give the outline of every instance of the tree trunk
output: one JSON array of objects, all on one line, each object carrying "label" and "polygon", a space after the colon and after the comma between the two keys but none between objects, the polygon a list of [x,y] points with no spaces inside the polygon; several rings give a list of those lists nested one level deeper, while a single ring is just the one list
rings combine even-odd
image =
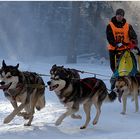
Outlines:
[{"label": "tree trunk", "polygon": [[70,42],[68,50],[67,63],[76,63],[77,61],[77,54],[76,50],[77,46],[76,48],[77,44],[76,43],[78,35],[79,30],[79,26],[80,12],[80,2],[76,1],[75,3],[73,0],[72,5],[72,12],[71,25],[70,38]]}]

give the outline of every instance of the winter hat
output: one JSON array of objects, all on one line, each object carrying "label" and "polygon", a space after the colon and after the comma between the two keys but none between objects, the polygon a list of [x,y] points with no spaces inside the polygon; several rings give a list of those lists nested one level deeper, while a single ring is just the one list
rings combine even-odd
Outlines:
[{"label": "winter hat", "polygon": [[124,10],[122,9],[117,9],[116,11],[116,15],[119,15],[124,16],[125,14]]}]

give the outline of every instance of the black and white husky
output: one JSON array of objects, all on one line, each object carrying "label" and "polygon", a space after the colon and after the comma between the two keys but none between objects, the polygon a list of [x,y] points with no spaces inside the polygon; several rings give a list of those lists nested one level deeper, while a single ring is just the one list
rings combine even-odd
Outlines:
[{"label": "black and white husky", "polygon": [[97,110],[96,115],[93,121],[93,125],[97,124],[101,111],[101,106],[103,102],[107,97],[109,101],[114,101],[116,98],[116,94],[108,94],[106,86],[102,80],[92,77],[82,79],[78,79],[70,78],[69,72],[67,72],[62,69],[54,73],[53,76],[49,82],[48,80],[48,83],[50,91],[54,91],[58,97],[61,103],[62,103],[67,107],[67,111],[59,117],[55,124],[58,125],[60,125],[64,118],[68,116],[70,116],[73,118],[74,118],[80,119],[81,117],[82,116],[78,115],[73,114],[79,110],[80,103],[81,104],[83,104],[83,108],[85,113],[86,113],[86,120],[83,126],[79,127],[82,129],[86,128],[90,120],[90,113],[92,104],[94,104],[96,109]]},{"label": "black and white husky", "polygon": [[[31,72],[20,72],[22,71],[18,70],[19,64],[16,65],[16,66],[6,65],[4,60],[3,59],[2,66],[2,67],[0,71],[0,76],[1,82],[0,89],[3,89],[3,91],[5,95],[5,97],[9,99],[11,103],[14,108],[14,110],[4,119],[4,123],[9,123],[16,115],[21,116],[28,120],[27,124],[24,125],[30,126],[33,119],[33,116],[35,112],[35,108],[38,110],[42,109],[45,105],[45,85],[43,80],[37,73]],[[18,106],[17,102],[22,103]],[[24,109],[26,111],[22,112],[20,112]]]}]

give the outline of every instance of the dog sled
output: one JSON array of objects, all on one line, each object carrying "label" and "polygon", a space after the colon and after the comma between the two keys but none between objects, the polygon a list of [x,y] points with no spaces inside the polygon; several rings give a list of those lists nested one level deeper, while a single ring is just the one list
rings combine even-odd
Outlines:
[{"label": "dog sled", "polygon": [[129,51],[131,50],[127,50],[125,51],[121,54],[119,59],[117,60],[116,58],[116,69],[114,73],[113,72],[113,77],[126,76],[134,76],[138,73],[137,66],[137,62],[133,53],[134,52]]},{"label": "dog sled", "polygon": [[140,51],[136,44],[134,40],[132,40],[129,44],[128,48],[131,48],[121,52],[118,52],[118,54],[116,54],[115,59],[115,63],[116,69],[115,67],[115,72],[114,72],[112,77],[128,76],[134,76],[140,72]]}]

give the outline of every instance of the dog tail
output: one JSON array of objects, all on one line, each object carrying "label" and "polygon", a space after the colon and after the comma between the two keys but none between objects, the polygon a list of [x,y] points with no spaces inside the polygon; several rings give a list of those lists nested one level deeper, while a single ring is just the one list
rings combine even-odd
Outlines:
[{"label": "dog tail", "polygon": [[36,108],[39,112],[44,106],[45,108],[45,105],[46,101],[45,103],[45,98],[44,93],[38,100],[36,104]]},{"label": "dog tail", "polygon": [[116,92],[112,91],[111,92],[107,94],[107,96],[105,100],[107,102],[114,102],[112,101],[116,100],[117,96]]}]

